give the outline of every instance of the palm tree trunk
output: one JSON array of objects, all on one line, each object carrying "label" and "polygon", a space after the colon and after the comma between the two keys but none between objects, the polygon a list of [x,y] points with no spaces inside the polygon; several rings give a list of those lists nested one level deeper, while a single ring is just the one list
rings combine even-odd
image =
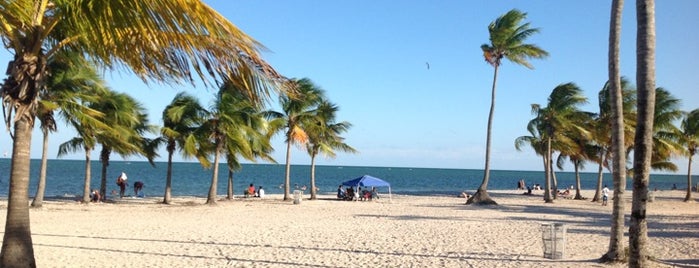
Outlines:
[{"label": "palm tree trunk", "polygon": [[219,156],[221,149],[222,146],[217,144],[216,148],[217,148],[215,153],[214,156],[214,161],[213,172],[212,176],[211,183],[207,199],[206,204],[213,205],[217,204],[216,203],[217,191],[217,182],[219,166]]},{"label": "palm tree trunk", "polygon": [[311,186],[310,193],[310,198],[311,200],[315,200],[317,199],[316,195],[315,182],[316,184],[315,177],[315,154],[312,154],[311,157],[311,172],[310,177],[311,175],[310,182],[310,188]]},{"label": "palm tree trunk", "polygon": [[233,179],[233,171],[229,166],[228,170],[227,189],[227,198],[228,200],[232,200],[234,198]]},{"label": "palm tree trunk", "polygon": [[545,168],[545,184],[544,201],[547,203],[553,203],[553,200],[551,190],[551,164],[552,160],[551,145],[551,138],[547,138],[547,148],[546,152],[547,162]]},{"label": "palm tree trunk", "polygon": [[[84,186],[82,202],[86,203],[90,202],[90,198],[89,197],[90,193],[91,173],[91,161],[90,154],[91,148],[89,148],[85,147],[85,154],[86,160],[85,173]],[[106,198],[106,195],[102,194],[103,198]]]},{"label": "palm tree trunk", "polygon": [[172,163],[173,151],[168,149],[168,159],[166,177],[166,183],[164,196],[163,203],[166,204],[171,204],[171,194],[172,174]]},{"label": "palm tree trunk", "polygon": [[655,31],[654,0],[639,0],[636,2],[637,18],[637,67],[636,71],[637,87],[637,124],[635,133],[633,194],[629,233],[629,267],[648,267],[648,256],[647,245],[648,241],[647,230],[647,204],[650,168],[652,151],[652,136],[655,101]]},{"label": "palm tree trunk", "polygon": [[[286,201],[291,200],[290,191],[290,167],[291,147],[291,142],[290,139],[287,143],[286,159],[285,172],[284,192],[284,196],[283,200]],[[290,134],[286,136],[289,137]]]},{"label": "palm tree trunk", "polygon": [[485,161],[484,174],[482,182],[477,191],[468,199],[466,204],[494,205],[498,205],[489,195],[487,191],[487,186],[489,182],[490,168],[491,139],[492,133],[492,126],[494,114],[496,95],[496,85],[498,73],[499,66],[496,64],[494,67],[494,71],[493,82],[491,92],[491,102],[487,127],[486,150],[485,157]]},{"label": "palm tree trunk", "polygon": [[574,165],[576,180],[576,194],[574,198],[576,200],[582,200],[583,198],[581,194],[581,182],[579,170],[579,166],[580,162],[579,160],[575,160]]},{"label": "palm tree trunk", "polygon": [[596,188],[595,193],[593,197],[591,202],[599,202],[602,188],[603,178],[603,159],[600,159],[600,162],[598,166],[598,176]]},{"label": "palm tree trunk", "polygon": [[[552,193],[552,197],[554,200],[557,199],[558,187],[557,179],[555,171],[553,164],[553,160],[549,161],[550,167],[551,178],[551,182],[552,188],[551,186]],[[551,159],[553,159],[553,155],[551,155]]]},{"label": "palm tree trunk", "polygon": [[39,180],[35,196],[30,206],[38,208],[42,206],[45,193],[46,181],[47,164],[48,144],[48,129],[42,129],[43,138],[42,149],[42,155]]},{"label": "palm tree trunk", "polygon": [[32,125],[27,117],[21,117],[14,125],[15,134],[13,142],[12,158],[11,161],[10,186],[8,194],[7,213],[4,234],[0,256],[0,267],[36,267],[31,234],[29,208],[28,194],[30,170],[30,150],[32,129]]},{"label": "palm tree trunk", "polygon": [[103,145],[103,149],[102,149],[100,154],[100,158],[102,165],[101,171],[100,192],[103,196],[107,195],[106,194],[107,188],[106,183],[107,185],[107,169],[109,165],[109,158],[111,150],[109,147]]},{"label": "palm tree trunk", "polygon": [[687,185],[686,195],[684,201],[684,202],[688,202],[692,201],[692,179],[691,170],[692,160],[693,154],[690,154],[688,158],[688,166]]},{"label": "palm tree trunk", "polygon": [[610,239],[607,253],[601,257],[603,261],[622,261],[626,258],[624,250],[623,237],[624,239],[624,216],[625,202],[624,197],[625,189],[626,169],[623,104],[623,95],[621,86],[619,64],[619,41],[621,29],[621,18],[623,6],[623,0],[613,0],[612,4],[610,20],[609,51],[609,90],[610,108],[612,116],[612,135],[611,139],[612,157],[612,171],[614,187],[613,210],[611,218],[611,222]]}]

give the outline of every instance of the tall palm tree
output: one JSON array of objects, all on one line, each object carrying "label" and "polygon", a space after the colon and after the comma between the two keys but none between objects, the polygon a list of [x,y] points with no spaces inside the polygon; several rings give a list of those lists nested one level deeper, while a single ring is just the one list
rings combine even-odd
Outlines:
[{"label": "tall palm tree", "polygon": [[227,164],[228,169],[227,192],[227,199],[232,199],[234,194],[233,183],[233,173],[243,168],[239,160],[239,156],[251,161],[255,161],[259,158],[270,162],[277,163],[271,156],[273,149],[271,145],[271,136],[268,132],[268,124],[265,118],[265,114],[261,110],[261,103],[256,103],[247,96],[241,93],[231,84],[225,84],[220,88],[219,109],[225,109],[221,112],[227,113],[232,120],[224,121],[227,125],[228,133],[224,139],[225,145],[223,149]]},{"label": "tall palm tree", "polygon": [[292,144],[305,145],[308,140],[308,136],[301,123],[311,121],[315,118],[317,105],[324,99],[324,91],[318,87],[308,78],[297,79],[290,82],[294,91],[289,94],[280,95],[280,101],[281,107],[283,112],[268,112],[268,118],[273,121],[277,120],[284,123],[282,124],[273,123],[279,127],[284,128],[287,146],[286,151],[284,193],[284,200],[290,200],[290,168],[291,148]]},{"label": "tall palm tree", "polygon": [[[219,92],[215,101],[213,109],[210,112],[210,117],[197,132],[208,135],[209,150],[213,153],[214,158],[212,179],[206,203],[211,205],[216,204],[219,160],[222,153],[229,156],[239,155],[249,160],[253,160],[256,155],[251,143],[251,139],[255,139],[256,135],[263,136],[258,130],[264,126],[264,118],[260,111],[258,104],[248,96],[238,90],[234,90],[229,86],[224,86]],[[229,163],[234,160],[237,164],[236,158],[229,158]]]},{"label": "tall palm tree", "polygon": [[563,134],[569,132],[580,133],[580,135],[589,135],[584,125],[577,125],[577,123],[582,122],[587,118],[588,114],[579,110],[578,106],[587,103],[587,98],[582,94],[582,90],[573,83],[565,83],[554,88],[550,96],[546,107],[542,107],[537,104],[532,104],[532,113],[537,116],[529,122],[531,128],[536,128],[544,139],[546,144],[545,159],[545,178],[546,176],[544,199],[547,203],[553,202],[553,197],[551,191],[551,177],[552,145],[555,141],[557,147],[572,147],[576,143],[568,136]]},{"label": "tall palm tree", "polygon": [[111,91],[103,96],[93,107],[104,114],[103,121],[115,130],[108,133],[104,131],[97,133],[96,138],[97,143],[103,145],[100,154],[100,162],[102,163],[101,176],[100,191],[102,198],[106,198],[107,172],[111,153],[114,152],[124,157],[132,155],[142,155],[146,157],[152,165],[155,154],[154,150],[149,150],[148,139],[143,136],[147,133],[156,133],[155,129],[149,125],[146,110],[140,103],[127,94],[115,92]]},{"label": "tall palm tree", "polygon": [[326,100],[322,100],[318,105],[315,118],[309,122],[304,122],[304,128],[308,136],[308,142],[306,146],[307,151],[311,157],[310,190],[311,196],[311,200],[317,199],[315,172],[315,159],[320,152],[329,157],[335,157],[335,150],[339,150],[344,152],[355,153],[356,150],[344,142],[344,139],[340,135],[344,132],[348,131],[351,125],[348,121],[336,122],[336,114],[339,109],[337,105],[333,104]]},{"label": "tall palm tree", "polygon": [[681,123],[681,128],[678,134],[680,143],[684,145],[685,151],[688,158],[687,181],[687,186],[686,195],[684,201],[688,202],[692,201],[692,168],[691,170],[693,156],[696,154],[699,147],[699,108],[687,113]]},{"label": "tall palm tree", "polygon": [[41,123],[40,127],[43,135],[43,143],[40,173],[35,196],[31,203],[31,207],[42,207],[45,192],[48,152],[49,132],[57,132],[56,113],[64,119],[80,117],[84,120],[91,120],[95,123],[103,115],[99,112],[82,105],[83,101],[93,101],[97,100],[91,87],[102,88],[102,80],[97,73],[83,57],[74,53],[59,53],[49,61],[48,67],[52,74],[48,79],[46,86],[52,90],[43,91],[38,106],[37,116]]},{"label": "tall palm tree", "polygon": [[275,85],[271,79],[282,79],[277,73],[261,59],[258,51],[264,47],[201,1],[179,0],[63,1],[33,0],[16,0],[12,1],[0,1],[0,16],[3,22],[0,32],[4,44],[14,55],[14,59],[8,64],[7,77],[0,88],[6,124],[12,130],[13,145],[7,215],[3,243],[0,255],[0,266],[35,267],[35,262],[30,227],[28,193],[31,135],[33,128],[39,92],[46,90],[47,62],[59,50],[71,50],[86,55],[99,66],[114,69],[128,68],[145,81],[159,81],[172,84],[193,80],[192,70],[208,86],[236,73],[235,82],[252,96],[266,97],[265,93]]},{"label": "tall palm tree", "polygon": [[637,29],[636,58],[637,102],[637,123],[634,141],[633,180],[632,206],[630,219],[629,238],[629,267],[648,267],[648,254],[647,245],[648,241],[647,230],[647,220],[646,216],[650,169],[653,150],[653,130],[655,99],[655,14],[654,0],[637,0],[636,5]]},{"label": "tall palm tree", "polygon": [[488,26],[490,40],[490,44],[485,44],[481,45],[485,60],[494,68],[494,72],[491,97],[491,102],[488,121],[486,143],[485,164],[483,181],[475,194],[468,199],[467,204],[498,204],[487,194],[487,186],[489,181],[490,169],[491,134],[494,111],[495,107],[496,85],[498,75],[498,71],[504,57],[505,58],[517,64],[533,69],[533,66],[529,63],[528,59],[533,58],[538,59],[547,57],[548,53],[534,44],[529,44],[525,43],[527,38],[532,35],[539,32],[539,28],[530,28],[530,23],[522,23],[528,14],[514,9],[499,17]]},{"label": "tall palm tree", "polygon": [[195,130],[203,123],[207,115],[206,109],[200,105],[198,99],[184,92],[177,94],[168,106],[166,106],[162,114],[163,126],[161,129],[161,136],[157,141],[166,144],[166,150],[168,153],[168,160],[166,176],[166,181],[163,204],[171,204],[172,172],[172,160],[175,150],[179,149],[185,158],[196,157],[202,161],[207,156],[196,149],[196,138],[194,135]]},{"label": "tall palm tree", "polygon": [[[612,157],[612,142],[610,130],[612,129],[613,117],[612,113],[610,84],[608,81],[603,87],[598,94],[599,113],[595,116],[593,129],[594,142],[598,148],[598,163],[599,165],[597,187],[592,202],[599,202],[602,188],[603,167],[613,172],[614,168],[610,162]],[[623,137],[623,149],[624,159],[632,151],[633,145],[633,138],[635,130],[636,110],[636,92],[629,81],[624,77],[620,77],[622,107]],[[626,171],[626,161],[616,169],[622,168]],[[622,183],[624,188],[626,177]],[[614,185],[615,191],[618,186]]]},{"label": "tall palm tree", "polygon": [[611,115],[611,144],[610,152],[612,156],[612,166],[614,189],[613,207],[610,240],[607,253],[601,257],[606,261],[622,261],[625,257],[623,250],[623,242],[624,212],[625,202],[623,196],[625,192],[626,182],[626,164],[623,95],[623,91],[620,74],[619,53],[619,43],[621,32],[621,19],[623,7],[623,0],[612,0],[610,20],[608,70],[609,100]]}]

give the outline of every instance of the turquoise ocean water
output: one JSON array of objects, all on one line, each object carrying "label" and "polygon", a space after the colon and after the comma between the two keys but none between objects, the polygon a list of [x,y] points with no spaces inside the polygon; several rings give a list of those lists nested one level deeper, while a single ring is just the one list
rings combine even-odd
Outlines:
[{"label": "turquoise ocean water", "polygon": [[[427,195],[456,195],[462,191],[474,191],[480,185],[483,175],[483,170],[387,167],[329,166],[316,166],[316,183],[322,193],[334,193],[340,183],[366,174],[383,179],[391,183],[392,192],[398,194]],[[144,191],[147,196],[163,196],[165,183],[167,162],[157,162],[155,168],[146,162],[111,161],[107,173],[107,191],[118,190],[115,180],[122,170],[128,174],[130,187],[136,181],[143,181],[145,185]],[[85,162],[78,160],[48,160],[46,196],[82,195]],[[258,186],[263,186],[268,194],[279,194],[284,192],[279,186],[284,182],[284,165],[270,164],[244,164],[242,169],[234,174],[234,190],[236,195],[241,195],[246,186],[252,183]],[[211,182],[212,169],[204,169],[197,163],[179,163],[173,163],[172,194],[176,196],[206,196]],[[516,171],[492,170],[489,189],[495,190],[516,189],[518,179],[524,179],[528,185],[536,183],[544,184],[544,171]],[[686,175],[676,175],[654,174],[651,178],[651,188],[670,189],[674,183],[679,188],[686,188]],[[310,185],[310,165],[292,165],[291,170],[291,187]],[[0,162],[0,196],[8,196],[10,159],[4,157]],[[31,166],[30,197],[35,195],[39,174],[40,160],[32,160]],[[91,164],[91,188],[98,188],[101,178],[101,163],[94,160]],[[227,184],[227,167],[222,164],[219,170],[217,190],[219,195],[225,195]],[[556,172],[560,189],[574,184],[575,178],[573,172]],[[581,173],[582,189],[593,189],[596,185],[597,173]],[[605,172],[603,183],[612,186],[611,175]],[[627,189],[631,189],[631,180],[627,184]],[[694,176],[692,181],[696,182],[698,176]],[[132,194],[132,188],[127,193]]]}]

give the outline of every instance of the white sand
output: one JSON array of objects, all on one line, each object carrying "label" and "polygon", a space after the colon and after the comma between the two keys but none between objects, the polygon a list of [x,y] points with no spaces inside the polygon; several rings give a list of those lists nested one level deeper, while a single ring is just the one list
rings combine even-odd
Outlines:
[{"label": "white sand", "polygon": [[[43,208],[31,210],[33,242],[38,267],[500,267],[624,267],[624,264],[604,265],[595,261],[607,250],[611,207],[585,201],[560,199],[555,204],[544,204],[540,196],[522,196],[520,191],[490,191],[500,205],[495,207],[466,206],[462,197],[439,197],[394,196],[391,203],[385,196],[378,201],[366,202],[335,201],[332,196],[321,196],[322,200],[303,200],[299,205],[282,201],[278,194],[261,200],[257,198],[222,200],[215,206],[203,205],[205,198],[174,197],[175,205],[158,204],[161,198],[136,199],[126,198],[115,203],[81,204],[69,201],[47,200]],[[650,255],[659,260],[652,265],[659,267],[672,267],[671,263],[699,268],[699,203],[683,203],[683,191],[661,191],[649,208]],[[541,223],[565,223],[567,228],[564,259],[555,260],[543,258]],[[6,201],[0,204],[0,213],[6,216]],[[627,193],[628,207],[626,214],[630,211],[630,193]],[[594,193],[586,190],[584,196],[589,198]],[[4,229],[4,218],[0,223]]]}]

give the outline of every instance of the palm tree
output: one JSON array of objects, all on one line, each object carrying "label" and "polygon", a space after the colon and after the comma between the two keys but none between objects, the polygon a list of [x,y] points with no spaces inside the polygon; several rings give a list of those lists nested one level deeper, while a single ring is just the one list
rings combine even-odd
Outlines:
[{"label": "palm tree", "polygon": [[168,0],[141,1],[137,0],[105,1],[72,1],[16,0],[0,2],[0,12],[4,27],[0,27],[0,33],[5,45],[14,55],[14,59],[8,64],[7,77],[0,88],[6,124],[12,131],[13,145],[7,215],[2,250],[0,254],[0,266],[35,267],[35,262],[30,227],[28,193],[31,135],[37,110],[39,91],[46,90],[46,79],[50,72],[47,68],[47,63],[59,50],[71,50],[87,56],[98,66],[113,69],[129,69],[145,81],[159,81],[172,84],[188,81],[194,83],[192,71],[208,86],[236,73],[235,83],[255,97],[266,97],[266,93],[275,83],[271,80],[283,78],[261,59],[259,52],[262,46],[208,6],[200,1]]},{"label": "palm tree", "polygon": [[335,150],[340,150],[344,152],[355,153],[355,149],[345,143],[343,138],[340,135],[351,127],[350,123],[345,121],[339,122],[335,121],[336,114],[339,109],[337,105],[333,104],[326,100],[322,100],[318,105],[316,115],[310,122],[304,122],[304,128],[308,136],[308,142],[306,146],[307,151],[311,157],[311,174],[310,186],[311,200],[317,199],[315,173],[315,159],[318,154],[322,153],[329,157],[335,157]]},{"label": "palm tree", "polygon": [[484,54],[485,59],[490,65],[494,67],[494,72],[491,97],[491,102],[487,130],[485,162],[484,175],[482,183],[475,194],[468,199],[467,204],[498,204],[487,194],[487,187],[489,179],[490,171],[491,131],[495,106],[496,86],[498,71],[504,57],[517,64],[533,69],[533,67],[528,61],[529,57],[538,59],[547,57],[548,53],[534,44],[528,44],[524,43],[527,37],[539,32],[539,28],[531,28],[529,23],[522,23],[527,14],[514,9],[494,20],[488,27],[490,39],[490,44],[482,44],[481,48]]},{"label": "palm tree", "polygon": [[247,95],[238,90],[234,90],[233,85],[228,86],[224,85],[218,94],[213,107],[209,113],[210,117],[201,127],[197,132],[208,135],[208,151],[212,152],[214,157],[212,179],[206,203],[212,205],[216,203],[218,176],[218,170],[220,154],[224,153],[229,156],[229,168],[230,163],[237,163],[235,155],[239,155],[249,160],[253,160],[256,155],[253,149],[251,139],[257,139],[256,135],[263,136],[259,131],[264,125],[264,118],[260,111],[258,104]]},{"label": "palm tree", "polygon": [[206,109],[202,107],[196,98],[184,92],[177,94],[171,102],[164,110],[162,115],[163,125],[161,129],[161,136],[157,141],[166,144],[166,150],[168,153],[168,159],[165,190],[163,204],[171,204],[172,170],[172,159],[176,149],[179,149],[185,158],[194,157],[201,160],[206,158],[205,154],[200,154],[196,147],[194,132],[204,121],[207,115]]},{"label": "palm tree", "polygon": [[630,219],[629,238],[629,267],[648,267],[647,234],[647,220],[646,216],[648,189],[651,161],[653,150],[653,130],[655,98],[655,23],[654,0],[638,0],[636,4],[637,30],[636,57],[637,103],[637,123],[634,141],[633,180],[632,206]]},{"label": "palm tree", "polygon": [[610,106],[608,108],[611,112],[611,144],[610,152],[612,156],[612,167],[614,187],[613,209],[610,239],[607,253],[602,256],[602,260],[609,261],[620,261],[625,258],[622,244],[624,224],[624,212],[625,202],[623,196],[625,192],[626,182],[626,163],[625,140],[623,91],[620,73],[619,54],[619,43],[621,31],[621,18],[623,7],[623,0],[613,0],[611,8],[610,23],[608,68],[609,102]]},{"label": "palm tree", "polygon": [[[612,113],[610,84],[608,81],[603,87],[598,94],[599,113],[595,117],[593,130],[594,140],[598,150],[598,162],[599,166],[597,188],[591,202],[599,202],[602,188],[603,167],[613,172],[615,168],[610,164],[613,150],[610,130],[612,129],[613,118]],[[621,96],[622,104],[622,117],[624,135],[623,142],[623,149],[624,159],[631,152],[633,145],[633,138],[635,130],[636,108],[636,92],[629,81],[625,77],[620,77]],[[624,169],[624,174],[626,171],[626,161],[624,160],[622,165],[615,169]],[[621,182],[624,188],[626,178]],[[615,190],[621,187],[614,185]]]},{"label": "palm tree", "polygon": [[90,67],[89,63],[82,57],[74,53],[58,53],[49,63],[48,67],[52,73],[47,82],[47,87],[52,89],[43,92],[39,102],[37,115],[41,123],[41,129],[43,136],[43,143],[40,175],[35,196],[31,203],[31,207],[42,207],[45,192],[47,164],[48,140],[49,132],[57,131],[55,114],[57,111],[62,118],[81,118],[95,122],[102,116],[99,112],[82,105],[82,100],[94,101],[97,95],[89,94],[91,87],[102,88],[102,81],[95,69]]},{"label": "palm tree", "polygon": [[273,149],[270,142],[271,136],[268,132],[268,125],[265,118],[265,114],[261,110],[261,103],[256,103],[247,96],[239,92],[233,84],[224,84],[220,90],[217,110],[227,114],[230,120],[221,121],[226,124],[227,134],[224,138],[225,145],[223,149],[227,161],[228,173],[227,199],[232,199],[234,194],[233,183],[233,172],[243,168],[238,158],[240,156],[250,161],[255,161],[259,158],[270,162],[277,163],[271,156]]},{"label": "palm tree", "polygon": [[[559,169],[563,169],[563,164],[566,159],[570,160],[574,167],[575,179],[575,188],[576,192],[573,199],[578,200],[583,200],[584,198],[581,194],[581,185],[580,170],[584,168],[585,161],[597,161],[597,147],[591,143],[591,132],[583,133],[573,131],[569,131],[562,134],[568,137],[572,142],[569,147],[557,148],[561,152],[558,157],[557,166]],[[582,116],[583,122],[573,122],[574,124],[578,124],[585,127],[586,129],[590,129],[592,124],[592,115],[587,114],[586,118]]]},{"label": "palm tree", "polygon": [[682,112],[680,109],[680,100],[672,96],[670,92],[661,87],[657,87],[655,91],[655,99],[653,123],[653,149],[651,159],[651,169],[656,170],[672,171],[674,172],[678,170],[677,166],[671,161],[672,156],[681,155],[683,148],[678,142],[679,138],[676,134],[680,131],[674,123],[682,119]]},{"label": "palm tree", "polygon": [[308,140],[308,136],[301,122],[305,122],[312,121],[316,114],[316,107],[324,98],[324,91],[316,86],[309,78],[303,78],[302,79],[289,81],[292,85],[293,92],[280,96],[280,101],[283,113],[275,112],[267,112],[268,116],[272,121],[279,120],[283,122],[283,124],[272,123],[279,127],[283,127],[286,131],[285,135],[287,144],[286,153],[284,192],[284,200],[290,200],[290,166],[291,148],[292,144],[304,145]]},{"label": "palm tree", "polygon": [[687,182],[687,186],[686,195],[684,201],[688,202],[692,201],[692,174],[691,169],[693,156],[696,154],[699,147],[699,109],[695,109],[687,114],[681,122],[681,129],[678,134],[680,143],[684,145],[688,159]]},{"label": "palm tree", "polygon": [[552,144],[555,140],[556,147],[572,147],[576,143],[569,137],[563,134],[567,132],[581,133],[578,135],[589,135],[584,125],[575,125],[579,122],[584,121],[588,114],[579,110],[578,106],[586,103],[587,99],[582,94],[582,90],[573,83],[566,83],[558,86],[554,89],[548,99],[547,107],[542,107],[537,104],[532,104],[532,113],[537,116],[529,122],[528,128],[536,128],[545,140],[546,147],[545,156],[545,178],[546,176],[544,199],[547,203],[553,202],[553,197],[551,191]]},{"label": "palm tree", "polygon": [[108,125],[112,127],[115,131],[108,132],[102,131],[96,134],[96,139],[97,143],[103,145],[100,154],[100,161],[102,164],[101,174],[100,193],[102,198],[106,198],[107,172],[111,153],[115,152],[123,157],[134,155],[144,155],[152,165],[152,161],[155,156],[154,150],[149,150],[149,140],[143,136],[146,132],[155,133],[154,128],[148,124],[148,120],[146,111],[142,104],[137,101],[130,96],[124,93],[119,93],[111,91],[94,104],[93,108],[104,114],[104,122]]}]

